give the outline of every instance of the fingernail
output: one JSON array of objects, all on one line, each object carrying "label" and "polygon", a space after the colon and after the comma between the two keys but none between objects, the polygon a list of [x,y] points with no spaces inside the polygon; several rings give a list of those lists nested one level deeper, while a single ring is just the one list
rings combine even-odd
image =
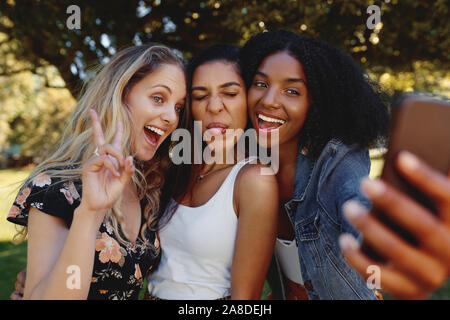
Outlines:
[{"label": "fingernail", "polygon": [[386,187],[383,182],[378,179],[372,180],[368,178],[364,178],[362,181],[362,188],[365,193],[369,196],[376,197],[383,195],[386,189]]},{"label": "fingernail", "polygon": [[404,151],[400,152],[398,160],[399,160],[399,164],[405,168],[411,171],[413,171],[417,169],[419,165],[419,161],[417,157],[411,153],[407,151]]},{"label": "fingernail", "polygon": [[365,215],[366,215],[366,209],[356,201],[351,200],[346,202],[345,202],[343,206],[343,211],[345,215],[348,220],[355,220],[359,219]]},{"label": "fingernail", "polygon": [[338,238],[339,245],[342,251],[355,250],[359,249],[359,245],[352,235],[348,234],[349,233],[344,233]]}]

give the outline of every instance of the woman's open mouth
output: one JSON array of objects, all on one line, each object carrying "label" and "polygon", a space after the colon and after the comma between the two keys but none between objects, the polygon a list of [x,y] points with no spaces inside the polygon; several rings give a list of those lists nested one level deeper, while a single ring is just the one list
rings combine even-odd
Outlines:
[{"label": "woman's open mouth", "polygon": [[212,123],[207,126],[207,130],[204,132],[208,132],[211,136],[216,136],[225,134],[228,127],[227,125],[220,123]]},{"label": "woman's open mouth", "polygon": [[144,128],[145,138],[148,143],[153,146],[157,146],[160,139],[165,133],[165,131],[159,128],[153,126],[147,125],[148,126],[144,126]]},{"label": "woman's open mouth", "polygon": [[277,129],[285,123],[286,121],[281,119],[272,117],[258,113],[257,114],[257,122],[258,128],[256,128],[260,131],[264,131],[269,132]]}]

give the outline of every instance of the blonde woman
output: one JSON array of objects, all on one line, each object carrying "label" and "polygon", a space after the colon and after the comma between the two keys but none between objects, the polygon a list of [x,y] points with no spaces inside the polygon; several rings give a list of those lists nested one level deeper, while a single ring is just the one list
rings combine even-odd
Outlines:
[{"label": "blonde woman", "polygon": [[28,238],[27,274],[24,299],[137,299],[146,273],[156,266],[160,257],[159,243],[154,228],[160,218],[159,213],[160,190],[169,161],[167,136],[176,128],[185,101],[186,87],[182,61],[165,46],[157,45],[144,45],[128,48],[118,53],[94,78],[79,101],[72,119],[61,144],[49,158],[36,167],[21,189],[8,216],[9,221],[27,226]]}]

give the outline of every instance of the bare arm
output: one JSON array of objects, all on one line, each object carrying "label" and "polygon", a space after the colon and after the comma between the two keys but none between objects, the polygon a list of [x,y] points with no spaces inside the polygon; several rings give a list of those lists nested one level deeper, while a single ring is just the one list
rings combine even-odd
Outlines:
[{"label": "bare arm", "polygon": [[[69,230],[62,219],[44,213],[32,207],[29,216],[28,252],[27,277],[24,295],[24,299],[86,299],[89,291],[95,252],[95,238],[101,222],[95,221],[93,214],[81,208],[75,210],[72,226]],[[67,285],[67,281],[71,274],[66,272],[69,266],[78,266],[80,271],[80,289],[70,289]]]},{"label": "bare arm", "polygon": [[[27,277],[24,295],[24,299],[86,299],[88,295],[93,268],[95,253],[95,243],[96,235],[107,211],[116,203],[134,171],[133,161],[130,155],[125,161],[119,151],[122,143],[122,124],[118,122],[118,129],[112,145],[105,144],[102,130],[96,114],[92,109],[91,114],[95,143],[99,148],[99,155],[93,157],[83,165],[82,178],[83,197],[81,203],[74,213],[72,224],[69,231],[61,219],[46,214],[35,209],[30,210],[28,225],[29,233]],[[73,268],[71,272],[75,276],[79,271],[80,281],[79,290],[75,280],[74,289],[67,288],[67,280],[71,275],[67,273],[69,267]]]},{"label": "bare arm", "polygon": [[263,286],[267,271],[272,256],[276,236],[278,207],[278,186],[274,175],[260,175],[260,165],[248,165],[243,168],[237,181],[238,207],[239,222],[234,255],[232,266],[231,281],[231,299],[260,299]]}]

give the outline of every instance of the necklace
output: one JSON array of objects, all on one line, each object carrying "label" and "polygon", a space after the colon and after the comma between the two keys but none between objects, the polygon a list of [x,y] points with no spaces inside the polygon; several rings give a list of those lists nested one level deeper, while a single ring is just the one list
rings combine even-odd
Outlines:
[{"label": "necklace", "polygon": [[205,177],[212,173],[217,172],[223,169],[230,167],[232,165],[227,165],[227,166],[220,168],[214,171],[212,171],[212,170],[204,174],[199,175],[196,179],[196,183],[198,183],[202,181]]}]

